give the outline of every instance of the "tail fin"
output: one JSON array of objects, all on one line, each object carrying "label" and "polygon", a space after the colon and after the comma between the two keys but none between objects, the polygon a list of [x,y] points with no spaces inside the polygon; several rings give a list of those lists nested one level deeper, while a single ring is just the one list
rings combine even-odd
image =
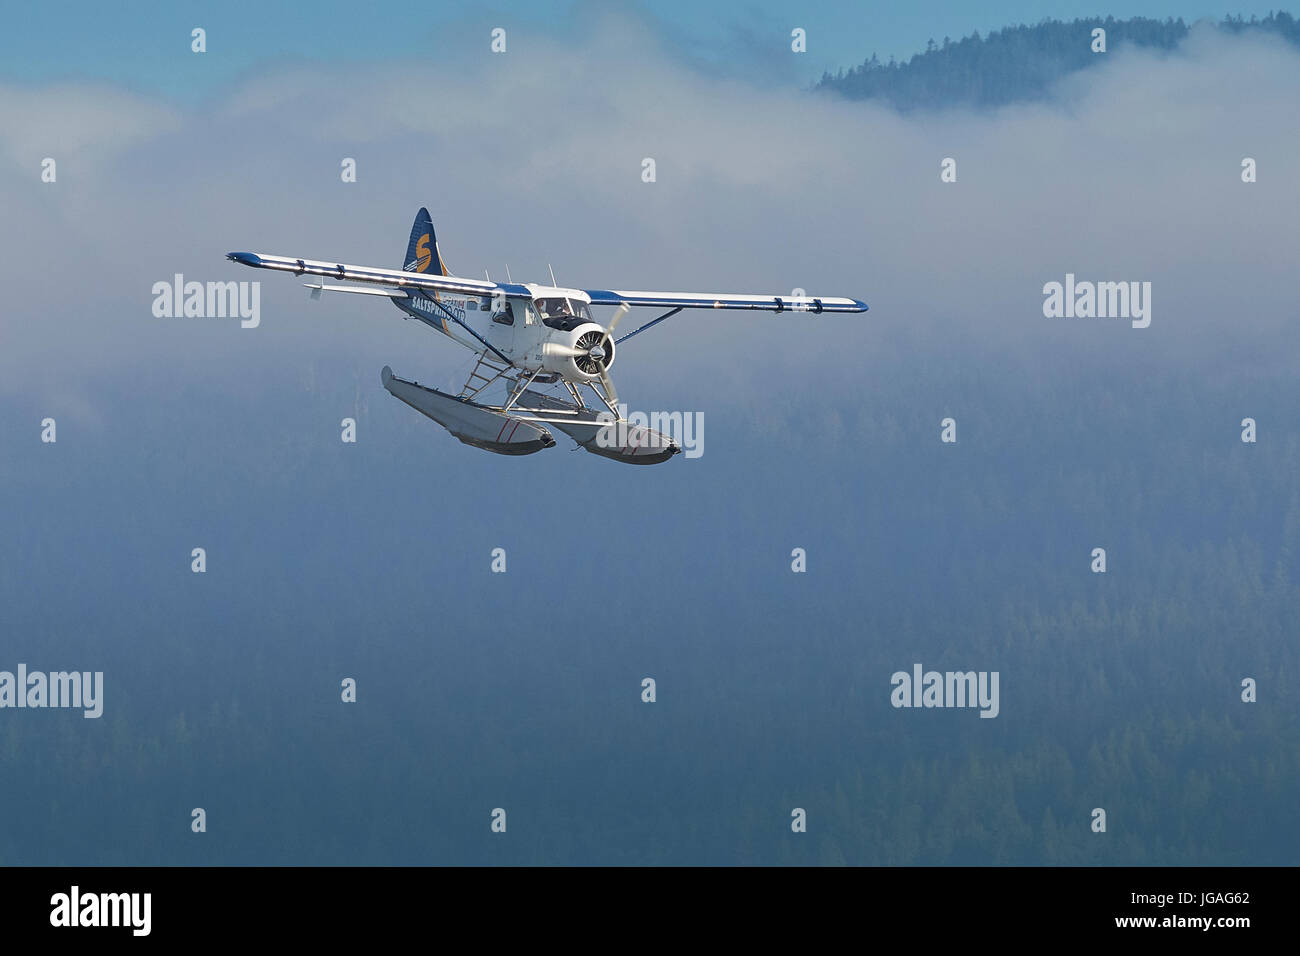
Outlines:
[{"label": "tail fin", "polygon": [[436,237],[431,219],[427,209],[422,207],[417,213],[411,232],[403,265],[403,271],[445,276],[449,274],[438,249]]}]

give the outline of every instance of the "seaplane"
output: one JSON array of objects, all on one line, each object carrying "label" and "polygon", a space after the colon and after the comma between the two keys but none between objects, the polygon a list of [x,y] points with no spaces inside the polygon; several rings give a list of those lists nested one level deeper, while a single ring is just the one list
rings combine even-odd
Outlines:
[{"label": "seaplane", "polygon": [[[443,260],[429,212],[422,207],[416,215],[401,270],[249,252],[229,252],[226,259],[246,266],[319,278],[304,284],[318,300],[323,292],[369,295],[388,299],[404,314],[469,349],[477,358],[463,388],[456,395],[397,377],[387,365],[381,372],[381,384],[390,394],[441,425],[463,443],[503,455],[528,455],[556,445],[549,425],[571,437],[579,447],[599,456],[635,465],[665,462],[683,449],[674,436],[627,419],[610,375],[619,345],[685,310],[741,310],[774,312],[863,313],[869,306],[853,298],[575,289],[551,284],[500,282],[453,276]],[[668,310],[616,339],[618,323],[634,306]],[[615,307],[611,320],[602,325],[593,319],[592,307]]]}]

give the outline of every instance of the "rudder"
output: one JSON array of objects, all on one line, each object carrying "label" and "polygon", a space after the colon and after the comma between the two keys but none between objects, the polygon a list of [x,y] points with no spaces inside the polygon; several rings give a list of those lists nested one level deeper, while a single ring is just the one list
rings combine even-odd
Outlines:
[{"label": "rudder", "polygon": [[403,265],[403,271],[437,275],[449,275],[438,248],[436,236],[429,212],[422,206],[416,216],[413,224]]}]

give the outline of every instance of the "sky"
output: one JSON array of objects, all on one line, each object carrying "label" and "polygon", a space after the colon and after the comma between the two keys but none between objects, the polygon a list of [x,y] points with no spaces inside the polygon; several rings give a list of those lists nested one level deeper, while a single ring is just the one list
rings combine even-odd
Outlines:
[{"label": "sky", "polygon": [[[317,6],[307,19],[214,5],[206,55],[189,53],[190,14],[61,16],[24,8],[0,48],[0,281],[0,475],[6,499],[0,568],[4,660],[102,666],[109,682],[104,720],[0,725],[28,788],[6,794],[33,823],[0,846],[22,862],[115,861],[113,845],[150,862],[634,861],[653,848],[671,862],[735,862],[734,829],[711,830],[713,806],[776,807],[831,794],[904,755],[1015,766],[1021,737],[1059,720],[1098,736],[1059,741],[1076,758],[1141,716],[1228,712],[1215,695],[1246,672],[1294,673],[1294,646],[1272,640],[1264,617],[1194,603],[1246,579],[1262,592],[1300,526],[1295,271],[1300,53],[1275,39],[1196,30],[1175,54],[1119,49],[1037,101],[990,111],[897,112],[807,91],[808,76],[870,54],[1029,16],[1013,8],[910,7],[875,26],[857,6],[810,8],[850,49],[807,68],[790,53],[773,6],[718,15],[696,6],[532,14],[496,56],[484,36],[498,15],[474,10],[422,25]],[[458,389],[470,356],[384,304],[341,295],[312,302],[298,280],[226,262],[232,249],[398,267],[417,208],[429,207],[450,270],[587,287],[849,295],[871,304],[865,316],[681,314],[621,347],[612,375],[632,409],[703,413],[704,455],[632,469],[559,445],[513,460],[465,447],[381,389],[379,371]],[[914,722],[888,709],[889,674],[919,659],[1005,673],[1003,709],[996,720]],[[1043,286],[1067,279],[1151,282],[1152,323],[1045,317]],[[261,323],[155,316],[152,287],[179,274],[192,281],[260,281]],[[505,803],[519,810],[522,858],[407,822],[430,807],[428,772],[445,787],[445,821]],[[1300,846],[1290,815],[1268,834],[1204,845],[1170,832],[1103,861],[1145,863],[1154,845],[1209,863]],[[1208,821],[1182,777],[1108,795],[1191,832]],[[229,823],[209,845],[141,837],[203,802]],[[1236,758],[1269,743],[1246,724],[1230,747],[1185,758],[1193,773],[1232,772],[1268,791]],[[910,825],[872,820],[894,861],[912,860]],[[334,704],[339,677],[353,674],[366,693],[351,725]],[[1087,812],[1097,798],[1084,781],[1053,804],[1056,820]],[[587,806],[619,839],[566,831],[565,814]],[[1113,570],[1101,585],[1085,568],[1097,540],[1111,541]],[[1099,670],[1113,697],[1097,712],[1082,689]],[[637,709],[644,675],[660,677],[660,710]],[[1243,446],[1238,422],[1250,414],[1267,440]],[[1273,721],[1295,712],[1278,676]],[[122,740],[143,742],[107,767],[101,756]],[[812,572],[791,573],[793,547],[807,547]],[[507,576],[487,570],[496,546],[510,553]],[[37,440],[45,417],[58,420],[57,444]],[[207,547],[208,571],[189,572],[194,546]],[[1221,813],[1250,818],[1250,801],[1227,800]],[[357,420],[357,444],[339,441],[343,417]],[[945,417],[957,421],[956,446],[938,440]],[[959,780],[935,799],[966,806]],[[65,754],[58,779],[42,760]]]},{"label": "sky", "polygon": [[[622,69],[635,56],[653,55],[755,80],[813,82],[824,72],[857,65],[874,53],[906,59],[928,43],[1050,17],[1063,20],[1098,15],[1101,6],[1056,0],[972,4],[955,0],[898,3],[812,2],[797,5],[770,0],[715,4],[675,2],[654,3],[540,2],[513,9],[507,4],[419,4],[380,2],[366,5],[365,12],[347,0],[320,0],[305,17],[297,5],[238,0],[219,3],[124,3],[112,6],[78,0],[55,7],[30,3],[10,12],[0,44],[0,78],[19,83],[101,79],[135,90],[191,102],[214,96],[224,85],[265,70],[304,64],[384,61],[461,62],[464,55],[488,47],[490,30],[499,27],[551,58],[586,57],[608,69]],[[1131,2],[1104,12],[1120,17],[1183,18],[1187,23],[1205,17],[1266,15],[1276,4],[1243,2],[1225,8],[1202,0]],[[645,34],[625,37],[617,50],[583,44],[588,22],[602,11],[621,11],[643,20],[666,40],[651,51],[640,44]],[[773,54],[789,49],[790,31],[799,26],[808,34],[808,54],[773,68]],[[190,31],[197,26],[208,31],[208,54],[200,59],[190,55]]]},{"label": "sky", "polygon": [[[324,344],[353,340],[355,302],[328,301],[312,307],[339,320],[321,324],[302,311],[295,282],[273,281],[222,259],[232,249],[380,264],[400,257],[415,209],[429,206],[451,270],[539,280],[553,267],[559,281],[583,287],[807,291],[864,298],[874,311],[837,329],[863,349],[884,329],[977,329],[959,318],[974,300],[989,310],[977,330],[1025,347],[1066,340],[1114,350],[1222,348],[1215,335],[1238,324],[1232,287],[1201,281],[1233,264],[1253,299],[1278,303],[1251,318],[1264,328],[1290,315],[1285,259],[1295,178],[1286,175],[1291,133],[1273,119],[1294,80],[1295,54],[1273,38],[1229,38],[1201,30],[1176,57],[1121,49],[1102,67],[1066,80],[1051,100],[980,114],[959,112],[903,118],[884,108],[719,77],[654,54],[611,71],[595,56],[558,60],[534,47],[471,56],[473,66],[407,61],[278,66],[240,80],[211,102],[189,105],[100,82],[0,88],[5,120],[0,158],[10,170],[3,187],[11,224],[4,268],[12,275],[40,275],[75,242],[77,266],[95,307],[121,308],[122,320],[110,324],[82,311],[39,326],[18,317],[46,308],[35,288],[17,293],[4,319],[12,334],[3,389],[17,389],[34,369],[23,347],[39,341],[77,368],[162,355],[193,363],[187,343],[261,353],[310,338]],[[1117,338],[1115,328],[1043,324],[1040,287],[1070,272],[1155,280],[1157,317],[1145,334]],[[140,303],[154,283],[179,272],[200,279],[262,280],[264,323],[258,331],[159,321]],[[610,13],[585,25],[591,51],[637,42],[659,51],[673,42],[637,17]],[[691,333],[700,346],[719,344],[744,320],[702,318]],[[675,353],[671,336],[646,334],[636,344],[652,361]],[[786,359],[771,343],[776,324],[755,321],[759,358]],[[408,341],[412,329],[374,318],[376,335]],[[942,189],[938,165],[949,156],[958,162],[958,182]],[[1249,155],[1264,171],[1256,184],[1240,182],[1240,162]],[[45,158],[57,160],[58,183],[40,181]],[[341,181],[343,160],[357,160],[357,183]],[[658,163],[655,183],[640,178],[646,157]],[[637,374],[626,349],[621,375]]]}]

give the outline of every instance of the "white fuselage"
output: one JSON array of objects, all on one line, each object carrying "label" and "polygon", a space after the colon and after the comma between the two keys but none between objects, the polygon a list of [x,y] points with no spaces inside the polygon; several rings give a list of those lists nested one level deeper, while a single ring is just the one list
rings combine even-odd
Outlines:
[{"label": "white fuselage", "polygon": [[486,355],[489,360],[500,360],[491,350],[495,349],[516,366],[527,371],[552,372],[573,383],[582,384],[600,380],[599,372],[587,357],[593,347],[609,353],[604,362],[606,369],[613,363],[613,345],[605,335],[603,327],[591,320],[589,296],[580,290],[528,284],[529,296],[478,296],[454,293],[423,293],[393,301],[403,311],[477,353]]}]

